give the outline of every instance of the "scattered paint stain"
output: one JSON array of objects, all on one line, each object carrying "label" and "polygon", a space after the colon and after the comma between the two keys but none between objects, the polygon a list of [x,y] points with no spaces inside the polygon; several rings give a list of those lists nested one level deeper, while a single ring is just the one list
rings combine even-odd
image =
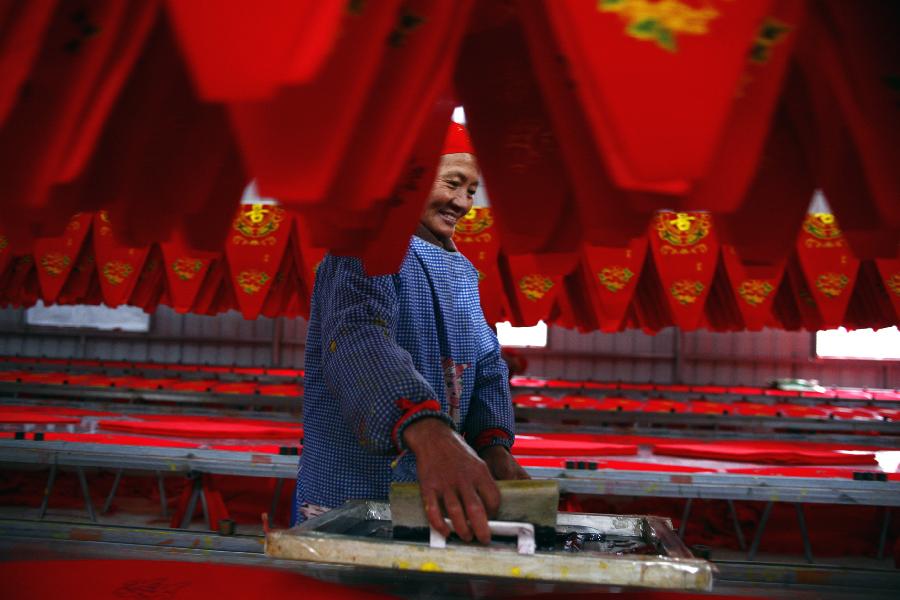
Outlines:
[{"label": "scattered paint stain", "polygon": [[521,569],[518,567],[513,567],[510,572],[512,576],[519,577],[521,576]]},{"label": "scattered paint stain", "polygon": [[608,569],[608,565],[606,562],[602,561],[601,560],[598,564],[598,566],[599,568],[604,570]]},{"label": "scattered paint stain", "polygon": [[562,567],[560,571],[561,578],[562,577],[568,577],[570,573],[569,568],[567,567]]},{"label": "scattered paint stain", "polygon": [[410,565],[409,562],[405,561],[398,561],[400,562],[395,562],[393,565],[394,568],[403,569],[409,569]]},{"label": "scattered paint stain", "polygon": [[427,572],[442,572],[442,570],[438,564],[430,561],[423,563],[420,567],[420,571]]}]

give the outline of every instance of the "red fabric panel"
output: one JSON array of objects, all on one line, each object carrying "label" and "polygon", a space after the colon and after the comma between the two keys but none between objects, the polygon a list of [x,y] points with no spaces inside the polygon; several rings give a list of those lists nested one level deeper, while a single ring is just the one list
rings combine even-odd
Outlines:
[{"label": "red fabric panel", "polygon": [[168,388],[175,391],[192,392],[208,392],[217,385],[220,383],[216,380],[212,379],[201,379],[199,380],[184,380],[171,383]]},{"label": "red fabric panel", "polygon": [[737,402],[732,405],[736,414],[744,416],[753,416],[774,417],[779,416],[779,409],[772,405],[746,402]]},{"label": "red fabric panel", "polygon": [[761,330],[772,322],[772,305],[784,273],[784,261],[771,265],[747,265],[742,262],[735,248],[730,245],[722,244],[722,257],[725,270],[734,292],[734,296],[745,328],[752,331]]},{"label": "red fabric panel", "polygon": [[0,564],[0,577],[9,589],[16,589],[16,596],[24,600],[40,600],[62,596],[76,600],[95,600],[107,598],[157,598],[193,600],[200,598],[285,598],[301,595],[311,598],[329,598],[335,600],[389,598],[389,596],[324,582],[286,570],[193,562],[128,560],[78,560],[36,561],[11,561]]},{"label": "red fabric panel", "polygon": [[9,413],[20,412],[36,414],[43,413],[52,415],[67,416],[113,416],[119,414],[113,412],[93,410],[66,406],[47,406],[8,405],[4,406],[0,406],[0,410],[4,413]]},{"label": "red fabric panel", "polygon": [[618,383],[618,389],[622,390],[643,391],[651,391],[655,388],[652,384],[646,383]]},{"label": "red fabric panel", "polygon": [[[732,469],[728,469],[727,473],[755,475],[812,478],[845,479],[853,479],[853,475],[856,469],[850,468],[808,467],[797,467],[790,466],[786,467],[767,467]],[[900,481],[900,473],[888,473],[888,479],[891,481]],[[873,472],[882,472],[880,469]],[[870,472],[868,469],[863,472]]]},{"label": "red fabric panel", "polygon": [[765,442],[736,442],[696,444],[687,443],[665,444],[657,444],[653,446],[653,453],[663,455],[701,458],[705,459],[770,464],[826,465],[853,464],[867,465],[876,464],[873,451],[867,449],[854,454],[843,453],[839,448],[829,449],[804,447],[789,443]]},{"label": "red fabric panel", "polygon": [[646,401],[643,406],[643,412],[649,412],[683,413],[687,411],[689,407],[685,402],[655,399]]},{"label": "red fabric panel", "polygon": [[588,381],[583,384],[585,390],[615,390],[619,388],[619,384],[611,382],[594,382]]},{"label": "red fabric panel", "polygon": [[677,384],[654,384],[654,391],[664,392],[669,393],[686,393],[690,391],[690,386]]},{"label": "red fabric panel", "polygon": [[513,455],[574,456],[614,456],[633,455],[637,454],[637,446],[625,444],[578,442],[554,439],[548,439],[541,436],[517,435],[512,449]]},{"label": "red fabric panel", "polygon": [[144,414],[140,415],[129,415],[144,421],[151,421],[175,423],[184,422],[195,422],[215,424],[236,425],[245,425],[253,427],[264,427],[281,428],[288,427],[297,429],[298,436],[302,434],[302,427],[299,423],[270,419],[245,418],[234,416],[178,415],[180,414]]},{"label": "red fabric panel", "polygon": [[563,400],[547,396],[532,394],[519,394],[512,397],[512,402],[515,406],[528,407],[549,408],[554,407],[562,407]]},{"label": "red fabric panel", "polygon": [[863,420],[879,420],[883,417],[879,410],[874,408],[848,407],[828,405],[822,405],[817,408],[827,411],[830,417],[838,419]]},{"label": "red fabric panel", "polygon": [[699,386],[691,386],[691,391],[696,393],[703,394],[723,394],[727,392],[727,388],[723,386],[701,385]]},{"label": "red fabric panel", "polygon": [[212,392],[217,393],[244,394],[252,394],[256,393],[258,386],[255,382],[228,382],[226,383],[219,383],[212,387]]},{"label": "red fabric panel", "polygon": [[244,318],[250,320],[255,319],[259,314],[286,250],[292,227],[292,219],[289,213],[277,206],[262,204],[242,204],[239,208],[226,242],[225,248],[233,286]]},{"label": "red fabric panel", "polygon": [[172,300],[172,307],[178,312],[184,313],[189,312],[204,281],[213,260],[222,256],[218,253],[205,252],[193,249],[189,246],[180,229],[175,229],[168,241],[160,244],[164,260],[168,287]]},{"label": "red fabric panel", "polygon": [[[672,465],[641,462],[589,459],[585,461],[596,465],[596,470],[663,472],[687,473],[716,472],[715,469],[688,466],[684,465]],[[531,467],[565,468],[567,461],[580,461],[582,457],[573,456],[563,458],[539,457],[528,456],[518,457],[517,460],[522,466]]]},{"label": "red fabric panel", "polygon": [[712,283],[719,251],[719,244],[710,213],[703,212],[680,212],[660,211],[654,219],[648,234],[653,258],[674,323],[683,329],[690,330],[698,328]]},{"label": "red fabric panel", "polygon": [[[769,10],[770,2],[757,2],[750,6],[720,6],[704,11],[693,6],[682,6],[684,12],[696,11],[703,28],[695,34],[668,28],[665,16],[651,22],[657,27],[651,32],[640,32],[639,16],[629,12],[628,3],[552,2],[546,5],[554,29],[597,142],[602,148],[617,183],[622,187],[681,192],[706,173],[722,128],[734,100],[734,93],[761,18]],[[674,120],[656,110],[652,101],[660,89],[666,90],[667,106],[683,118]],[[609,61],[611,56],[625,57],[629,60]],[[637,70],[643,74],[639,79],[632,76]]]},{"label": "red fabric panel", "polygon": [[260,395],[273,396],[302,397],[303,393],[303,389],[302,385],[296,384],[260,384],[257,389]]},{"label": "red fabric panel", "polygon": [[734,408],[731,404],[701,401],[694,400],[689,402],[689,409],[691,413],[698,414],[728,415],[734,413]]},{"label": "red fabric panel", "polygon": [[179,37],[179,41],[201,97],[207,100],[240,100],[263,99],[274,94],[283,83],[305,83],[314,76],[331,51],[337,35],[345,3],[339,0],[285,0],[267,3],[265,10],[248,11],[242,2],[207,2],[168,2],[169,13]]},{"label": "red fabric panel", "polygon": [[594,405],[594,409],[601,411],[623,411],[630,412],[643,410],[643,402],[639,400],[635,400],[626,398],[612,397],[608,397],[600,400]]},{"label": "red fabric panel", "polygon": [[11,424],[57,424],[80,423],[81,419],[77,417],[51,414],[41,411],[11,410],[7,410],[6,407],[0,407],[0,422]]},{"label": "red fabric panel", "polygon": [[807,215],[797,240],[797,258],[806,278],[806,282],[821,320],[821,329],[834,329],[844,323],[844,317],[857,274],[859,262],[849,249],[834,216],[826,213]]},{"label": "red fabric panel", "polygon": [[156,447],[197,448],[200,444],[146,436],[132,435],[121,435],[94,433],[64,433],[46,432],[44,436],[45,441],[53,441],[121,445]]},{"label": "red fabric panel", "polygon": [[80,253],[83,244],[91,225],[92,217],[91,213],[79,213],[71,217],[62,235],[57,237],[36,239],[34,245],[34,252],[37,268],[38,279],[41,285],[41,295],[45,304],[54,304]]},{"label": "red fabric panel", "polygon": [[297,448],[298,452],[302,452],[302,445],[294,442],[277,445],[268,444],[248,445],[217,445],[219,444],[209,445],[210,449],[217,450],[240,452],[246,452],[268,454],[280,454],[281,448],[286,447]]},{"label": "red fabric panel", "polygon": [[869,390],[872,399],[879,401],[896,401],[900,402],[900,391],[888,390]]},{"label": "red fabric panel", "polygon": [[816,407],[795,405],[783,403],[779,403],[773,407],[784,416],[791,418],[804,418],[827,419],[831,413],[826,407]]},{"label": "red fabric panel", "polygon": [[539,379],[526,377],[513,377],[510,381],[510,387],[521,387],[542,388],[547,386],[547,381],[543,379]]},{"label": "red fabric panel", "polygon": [[245,422],[234,423],[209,421],[185,418],[180,421],[167,422],[161,421],[122,421],[102,420],[98,422],[98,427],[105,430],[195,438],[250,439],[290,439],[299,437],[302,431],[299,426],[279,425],[258,425]]},{"label": "red fabric panel", "polygon": [[18,100],[20,87],[27,77],[37,56],[46,31],[58,0],[36,0],[31,2],[19,3],[6,3],[0,11],[0,29],[2,33],[0,45],[0,71],[5,75],[0,82],[0,127]]},{"label": "red fabric panel", "polygon": [[103,290],[103,301],[107,306],[114,307],[126,303],[136,284],[148,253],[149,247],[128,247],[120,244],[115,238],[112,224],[107,211],[101,211],[94,216],[93,236],[94,246],[101,289]]},{"label": "red fabric panel", "polygon": [[267,375],[276,376],[295,377],[302,378],[305,372],[301,369],[290,369],[286,368],[284,369],[267,369],[266,371]]}]

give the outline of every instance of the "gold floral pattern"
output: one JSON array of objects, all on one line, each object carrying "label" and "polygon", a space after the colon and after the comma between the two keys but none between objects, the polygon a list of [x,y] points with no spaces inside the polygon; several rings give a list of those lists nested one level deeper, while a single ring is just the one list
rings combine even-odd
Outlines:
[{"label": "gold floral pattern", "polygon": [[251,269],[242,271],[238,274],[237,279],[238,286],[246,293],[251,295],[257,293],[261,290],[265,283],[269,281],[270,277],[267,273],[257,270]]},{"label": "gold floral pattern", "polygon": [[655,42],[658,47],[670,52],[678,52],[677,34],[694,35],[704,35],[709,33],[709,24],[721,15],[710,3],[701,8],[695,8],[678,0],[597,0],[597,9],[601,12],[618,14],[621,19],[627,23],[625,34],[640,40]]},{"label": "gold floral pattern", "polygon": [[633,277],[634,273],[626,267],[618,265],[612,265],[601,269],[597,275],[602,285],[609,291],[615,293],[625,288]]},{"label": "gold floral pattern", "polygon": [[700,281],[694,280],[683,279],[675,281],[670,288],[670,292],[674,299],[683,305],[694,304],[701,295],[705,287]]},{"label": "gold floral pattern", "polygon": [[535,302],[544,297],[554,285],[552,280],[540,274],[531,274],[520,279],[518,286],[523,295],[529,300]]},{"label": "gold floral pattern", "polygon": [[849,282],[849,278],[844,274],[833,272],[827,272],[819,275],[816,280],[815,285],[820,292],[827,297],[831,298],[835,298],[841,295]]},{"label": "gold floral pattern", "polygon": [[191,280],[199,273],[204,263],[198,259],[187,257],[178,257],[171,265],[172,270],[179,279],[183,281],[187,281]]},{"label": "gold floral pattern", "polygon": [[806,216],[803,225],[803,229],[808,233],[816,238],[823,240],[831,240],[841,237],[842,233],[834,215],[829,213],[811,213]]},{"label": "gold floral pattern", "polygon": [[71,263],[70,257],[61,253],[55,252],[49,252],[40,257],[40,264],[43,269],[48,275],[56,277],[64,273]]},{"label": "gold floral pattern", "polygon": [[118,285],[124,282],[133,272],[134,268],[131,264],[121,261],[108,261],[103,266],[101,270],[103,277],[112,285]]},{"label": "gold floral pattern", "polygon": [[900,271],[885,278],[885,284],[887,288],[896,295],[900,296]]},{"label": "gold floral pattern", "polygon": [[741,282],[738,289],[739,296],[748,304],[754,307],[761,305],[775,288],[767,280],[755,279],[749,279]]}]

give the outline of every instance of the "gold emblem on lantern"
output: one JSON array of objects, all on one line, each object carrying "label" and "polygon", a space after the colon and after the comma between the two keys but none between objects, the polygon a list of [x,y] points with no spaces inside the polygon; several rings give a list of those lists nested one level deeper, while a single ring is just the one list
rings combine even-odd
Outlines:
[{"label": "gold emblem on lantern", "polygon": [[709,3],[701,8],[695,8],[678,0],[597,0],[597,8],[600,12],[617,13],[627,24],[625,34],[640,40],[655,42],[657,46],[670,52],[677,52],[678,48],[676,34],[704,35],[709,33],[709,23],[721,15]]},{"label": "gold emblem on lantern", "polygon": [[683,279],[674,282],[670,289],[671,294],[681,305],[693,304],[701,295],[705,287],[700,281]]},{"label": "gold emblem on lantern", "polygon": [[670,245],[663,245],[660,251],[664,254],[683,254],[706,253],[708,249],[705,243],[700,243],[709,233],[711,226],[710,214],[701,212],[692,213],[684,212],[661,212],[656,219],[656,227],[659,237]]},{"label": "gold emblem on lantern", "polygon": [[849,282],[849,278],[844,274],[833,272],[827,272],[819,275],[816,280],[815,285],[818,290],[824,295],[830,298],[834,298],[842,294]]},{"label": "gold emblem on lantern", "polygon": [[271,235],[278,229],[285,216],[285,211],[278,206],[256,203],[241,206],[239,213],[233,223],[233,228],[241,234],[233,236],[232,240],[234,244],[255,246],[264,245],[273,245],[277,242]]},{"label": "gold emblem on lantern", "polygon": [[604,267],[597,275],[602,285],[609,291],[615,293],[623,289],[633,277],[634,273],[626,267],[616,265]]},{"label": "gold emblem on lantern", "polygon": [[844,243],[842,237],[842,233],[833,214],[827,213],[811,213],[806,216],[803,225],[803,230],[811,236],[804,241],[805,245],[809,248],[826,248],[843,247]]},{"label": "gold emblem on lantern", "polygon": [[749,279],[741,282],[738,291],[739,296],[748,304],[755,307],[763,303],[774,288],[770,283],[764,280],[756,279]]},{"label": "gold emblem on lantern", "polygon": [[241,271],[237,277],[237,284],[244,292],[251,295],[259,292],[263,286],[271,278],[268,274],[262,271],[252,269]]},{"label": "gold emblem on lantern", "polygon": [[203,264],[201,260],[188,257],[179,257],[172,263],[171,267],[176,276],[183,281],[187,281],[193,279],[202,268]]},{"label": "gold emblem on lantern", "polygon": [[531,274],[522,278],[519,282],[518,286],[523,295],[529,300],[535,302],[544,297],[548,291],[552,288],[554,284],[552,280],[540,274]]},{"label": "gold emblem on lantern", "polygon": [[47,274],[55,277],[63,274],[71,262],[71,259],[66,255],[55,252],[48,252],[41,257],[40,264],[43,269]]},{"label": "gold emblem on lantern", "polygon": [[132,265],[122,261],[109,261],[103,265],[101,272],[105,279],[112,285],[118,285],[122,283],[132,274],[134,269]]},{"label": "gold emblem on lantern", "polygon": [[896,272],[898,273],[894,273],[885,279],[885,283],[886,287],[896,295],[900,296],[900,272]]}]

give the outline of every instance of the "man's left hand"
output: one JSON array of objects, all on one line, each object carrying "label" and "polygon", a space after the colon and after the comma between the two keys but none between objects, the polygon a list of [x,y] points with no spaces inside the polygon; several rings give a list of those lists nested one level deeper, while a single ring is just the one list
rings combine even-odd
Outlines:
[{"label": "man's left hand", "polygon": [[487,465],[492,475],[495,480],[514,480],[531,479],[528,474],[504,446],[498,445],[486,447],[478,453],[480,457]]}]

